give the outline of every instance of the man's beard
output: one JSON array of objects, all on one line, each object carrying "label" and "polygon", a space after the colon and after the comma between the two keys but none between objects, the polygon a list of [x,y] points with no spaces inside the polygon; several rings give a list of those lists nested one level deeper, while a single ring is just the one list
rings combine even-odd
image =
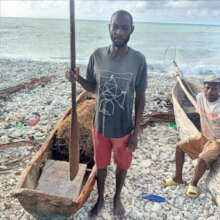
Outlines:
[{"label": "man's beard", "polygon": [[213,102],[218,101],[216,100],[220,97],[219,96],[217,93],[216,95],[210,94],[212,95],[208,94],[207,93],[206,97],[209,102]]},{"label": "man's beard", "polygon": [[110,37],[111,35],[111,39],[113,43],[113,45],[117,47],[118,48],[122,48],[126,45],[130,38],[130,35],[125,39],[122,41],[118,41],[117,43],[117,38],[115,37],[111,34]]}]

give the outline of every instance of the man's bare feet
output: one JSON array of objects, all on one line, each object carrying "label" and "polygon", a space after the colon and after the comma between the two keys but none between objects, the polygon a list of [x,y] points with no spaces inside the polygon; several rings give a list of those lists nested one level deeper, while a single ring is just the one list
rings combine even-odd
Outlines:
[{"label": "man's bare feet", "polygon": [[114,211],[113,209],[114,214],[114,218],[118,218],[121,219],[123,218],[125,214],[125,210],[123,205],[122,204],[120,199],[114,199]]},{"label": "man's bare feet", "polygon": [[188,183],[181,178],[173,177],[173,179],[176,183],[181,184],[187,185],[186,184]]},{"label": "man's bare feet", "polygon": [[98,199],[96,203],[89,213],[89,218],[90,220],[94,220],[99,216],[104,205],[104,200],[100,200]]}]

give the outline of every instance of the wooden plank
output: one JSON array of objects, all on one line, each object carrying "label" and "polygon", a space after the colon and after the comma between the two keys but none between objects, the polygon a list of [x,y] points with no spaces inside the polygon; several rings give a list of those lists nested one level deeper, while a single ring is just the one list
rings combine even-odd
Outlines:
[{"label": "wooden plank", "polygon": [[44,168],[37,185],[36,190],[47,193],[47,194],[59,196],[71,199],[75,202],[78,198],[80,191],[84,175],[85,175],[87,165],[85,164],[79,164],[79,169],[77,174],[73,181],[69,181],[69,163],[64,161],[60,161],[48,160],[45,165]]},{"label": "wooden plank", "polygon": [[65,198],[60,196],[50,195],[46,193],[35,190],[25,188],[19,189],[16,194],[16,196],[19,200],[21,204],[25,209],[27,211],[37,219],[56,219],[63,220],[68,218],[64,218],[64,216],[68,217],[69,216],[74,212],[76,211],[77,207],[77,203],[68,198]]}]

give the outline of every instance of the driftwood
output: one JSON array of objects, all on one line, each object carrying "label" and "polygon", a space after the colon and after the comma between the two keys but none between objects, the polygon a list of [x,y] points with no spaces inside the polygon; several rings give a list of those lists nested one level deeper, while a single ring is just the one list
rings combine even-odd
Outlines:
[{"label": "driftwood", "polygon": [[147,114],[143,115],[143,123],[140,125],[143,127],[147,127],[145,126],[150,125],[155,122],[161,123],[159,122],[171,122],[175,123],[175,119],[174,114],[173,112],[155,112],[151,114]]},{"label": "driftwood", "polygon": [[14,86],[1,90],[0,91],[0,98],[5,98],[13,93],[14,93],[20,90],[28,88],[26,89],[32,89],[36,88],[36,87],[41,85],[42,86],[47,84],[51,79],[55,77],[56,76],[52,75],[50,76],[45,76],[38,78],[34,78],[29,82],[27,82]]},{"label": "driftwood", "polygon": [[12,171],[10,170],[3,170],[5,171],[0,171],[0,174],[5,174],[12,173]]},{"label": "driftwood", "polygon": [[12,142],[4,144],[0,144],[0,150],[3,150],[11,147],[15,147],[29,145],[35,145],[39,143],[39,141],[19,141],[15,142]]},{"label": "driftwood", "polygon": [[5,166],[0,166],[0,171],[3,171],[10,170],[12,169]]},{"label": "driftwood", "polygon": [[[16,163],[20,162],[26,158],[23,156],[20,157],[9,161],[8,160],[6,161],[0,161],[0,164],[3,164],[4,166],[8,166],[13,164]],[[1,165],[0,167],[1,169]]]}]

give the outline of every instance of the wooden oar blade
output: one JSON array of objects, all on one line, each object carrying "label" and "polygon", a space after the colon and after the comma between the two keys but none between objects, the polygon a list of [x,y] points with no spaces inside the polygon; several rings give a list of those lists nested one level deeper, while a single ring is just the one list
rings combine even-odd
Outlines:
[{"label": "wooden oar blade", "polygon": [[79,167],[79,131],[77,119],[75,113],[75,117],[74,122],[72,120],[71,122],[70,139],[69,150],[69,154],[70,172],[70,180],[73,180],[74,178],[77,174]]}]

